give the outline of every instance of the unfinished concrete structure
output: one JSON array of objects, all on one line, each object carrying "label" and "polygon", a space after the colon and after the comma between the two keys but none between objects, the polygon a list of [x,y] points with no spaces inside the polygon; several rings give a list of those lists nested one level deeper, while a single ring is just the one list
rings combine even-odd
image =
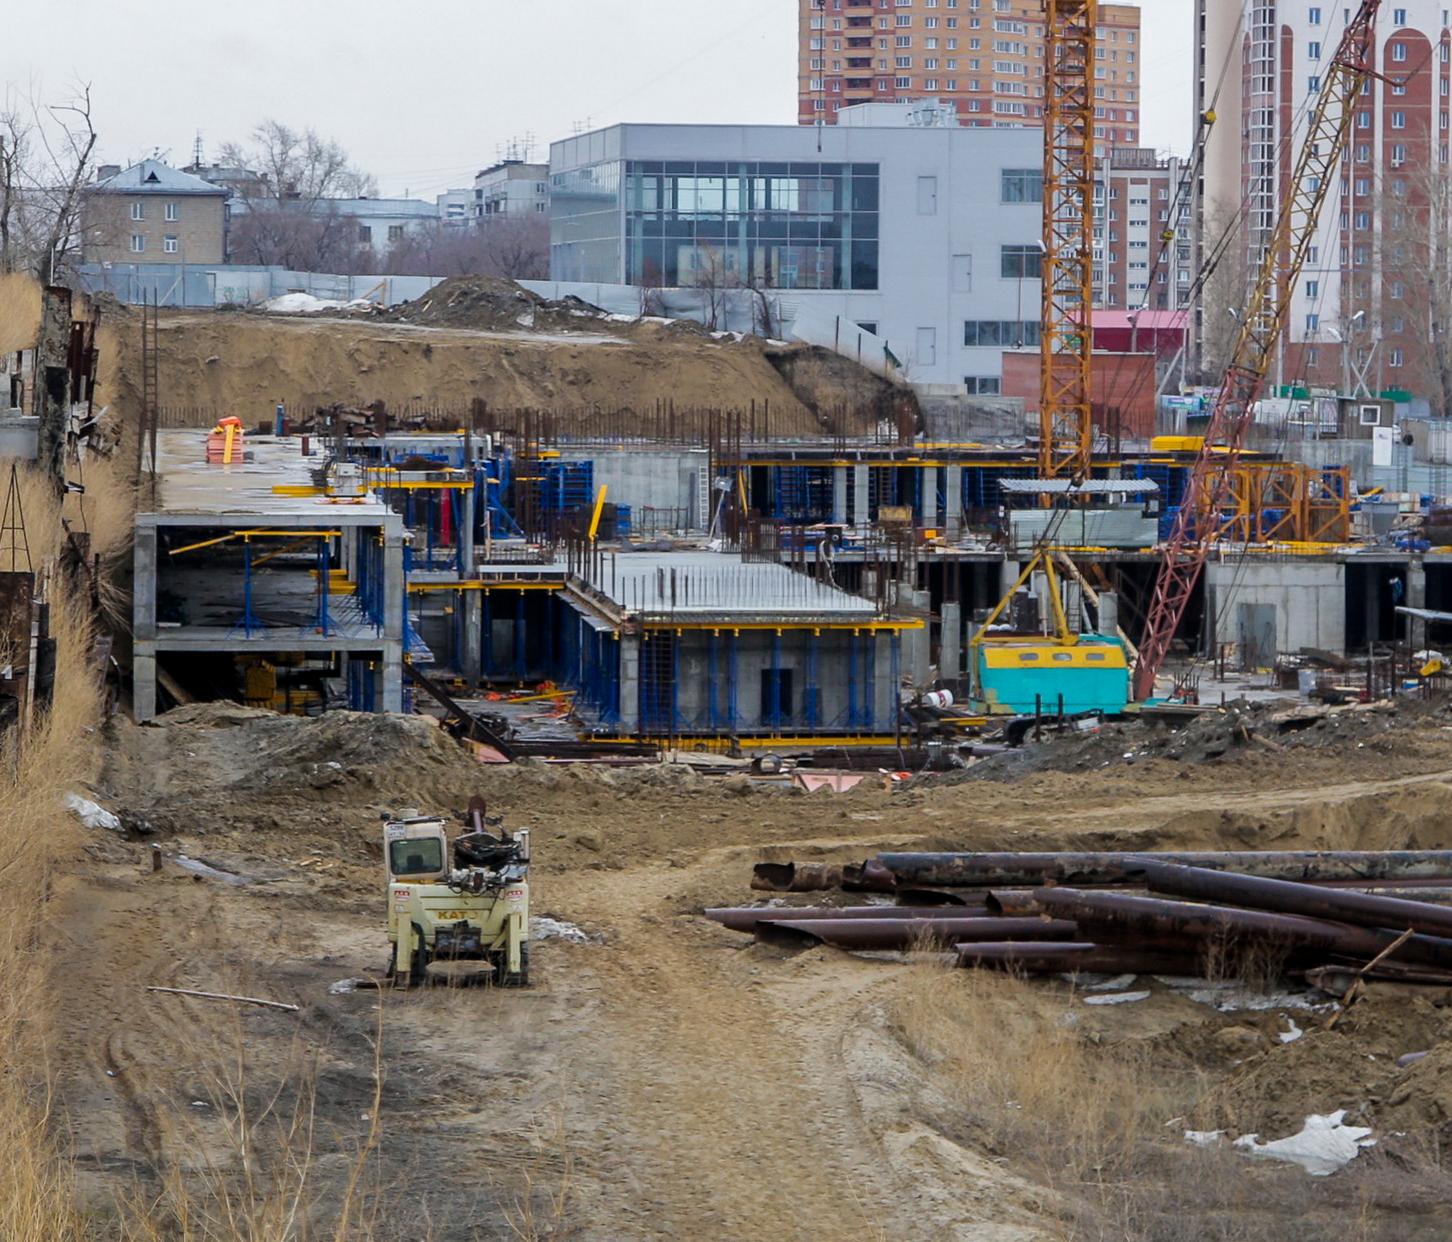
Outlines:
[{"label": "unfinished concrete structure", "polygon": [[404,633],[404,522],[374,495],[327,496],[313,472],[323,458],[303,455],[300,439],[247,438],[240,451],[244,460],[226,466],[207,463],[206,435],[193,430],[160,432],[155,490],[143,479],[135,532],[133,628],[134,711],[138,720],[149,720],[157,709],[158,678],[184,686],[190,679],[213,688],[234,679],[249,701],[288,699],[284,690],[263,695],[267,669],[302,667],[343,687],[348,705],[361,710],[401,710]]}]

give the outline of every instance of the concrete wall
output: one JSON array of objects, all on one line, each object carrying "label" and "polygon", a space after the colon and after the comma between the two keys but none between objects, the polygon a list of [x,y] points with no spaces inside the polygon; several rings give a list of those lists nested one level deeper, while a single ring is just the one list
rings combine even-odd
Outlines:
[{"label": "concrete wall", "polygon": [[38,420],[33,416],[0,416],[0,459],[17,458],[23,460],[34,460],[37,453],[37,436]]},{"label": "concrete wall", "polygon": [[592,460],[595,487],[608,486],[608,503],[632,506],[637,525],[643,524],[645,510],[681,510],[685,516],[687,528],[704,529],[710,522],[700,523],[702,488],[709,492],[710,480],[707,476],[709,456],[706,450],[657,450],[615,449],[598,445],[560,449],[563,460]]},{"label": "concrete wall", "polygon": [[1293,653],[1307,646],[1340,652],[1345,647],[1346,565],[1326,562],[1300,563],[1278,561],[1259,563],[1249,559],[1238,563],[1233,560],[1206,565],[1206,607],[1215,619],[1214,642],[1267,644],[1269,633],[1245,635],[1245,627],[1268,614],[1253,611],[1258,606],[1274,608],[1274,652]]}]

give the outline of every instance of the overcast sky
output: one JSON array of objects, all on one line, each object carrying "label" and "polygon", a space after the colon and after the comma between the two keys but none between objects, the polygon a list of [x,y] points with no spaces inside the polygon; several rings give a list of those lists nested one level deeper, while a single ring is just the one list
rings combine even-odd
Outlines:
[{"label": "overcast sky", "polygon": [[[361,167],[377,175],[383,193],[426,196],[471,182],[473,172],[497,159],[512,140],[531,138],[536,158],[545,158],[548,142],[583,128],[624,121],[793,123],[796,116],[796,0],[419,0],[72,0],[8,0],[0,57],[0,80],[13,90],[60,101],[80,82],[90,82],[103,162],[127,163],[157,151],[177,165],[188,163],[198,129],[209,153],[269,116],[337,138]],[[1143,141],[1182,153],[1190,135],[1192,0],[1151,0],[1144,13]]]}]

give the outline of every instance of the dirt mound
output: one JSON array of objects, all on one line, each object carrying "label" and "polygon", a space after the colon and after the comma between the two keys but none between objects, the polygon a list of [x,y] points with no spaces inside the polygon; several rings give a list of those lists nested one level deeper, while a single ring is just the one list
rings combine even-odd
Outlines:
[{"label": "dirt mound", "polygon": [[[528,329],[513,322],[505,331],[346,319],[187,312],[162,315],[159,336],[159,385],[164,409],[178,411],[179,425],[208,425],[221,414],[237,414],[250,424],[266,417],[279,400],[296,412],[336,403],[363,406],[380,399],[390,410],[462,418],[476,397],[497,412],[530,409],[558,412],[564,430],[572,417],[617,411],[620,433],[648,432],[660,409],[672,403],[682,430],[714,411],[770,407],[772,433],[784,437],[817,437],[830,431],[773,367],[756,342],[723,340],[646,323],[630,333],[588,318],[569,318],[569,330]],[[100,398],[134,420],[140,397],[135,334],[115,332],[109,335],[98,384]],[[845,430],[856,435],[870,429],[871,415],[854,415]]]},{"label": "dirt mound", "polygon": [[574,297],[556,301],[541,297],[506,279],[472,275],[448,278],[417,299],[399,304],[375,316],[384,321],[432,326],[496,331],[541,330],[578,331],[587,326],[594,330],[618,331],[624,326],[613,320],[602,310]]}]

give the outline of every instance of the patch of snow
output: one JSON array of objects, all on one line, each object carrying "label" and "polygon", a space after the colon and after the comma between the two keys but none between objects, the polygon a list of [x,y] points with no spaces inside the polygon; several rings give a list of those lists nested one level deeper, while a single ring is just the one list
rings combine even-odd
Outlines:
[{"label": "patch of snow", "polygon": [[[514,322],[520,326],[526,328],[533,328],[535,324],[535,316],[533,310],[518,315]],[[573,314],[581,314],[581,312],[570,312]]]},{"label": "patch of snow", "polygon": [[1256,1134],[1245,1135],[1236,1140],[1234,1146],[1252,1156],[1297,1163],[1312,1176],[1328,1176],[1343,1167],[1358,1155],[1362,1149],[1376,1144],[1370,1128],[1344,1125],[1345,1109],[1329,1114],[1307,1116],[1302,1130],[1296,1134],[1266,1143],[1260,1143]]},{"label": "patch of snow", "polygon": [[199,860],[193,859],[183,854],[177,854],[171,860],[179,867],[197,876],[214,879],[233,886],[242,886],[250,883],[248,878],[239,874],[219,869]]},{"label": "patch of snow", "polygon": [[1184,1140],[1196,1146],[1206,1147],[1218,1145],[1224,1134],[1223,1130],[1196,1131],[1197,1130],[1184,1130]]},{"label": "patch of snow", "polygon": [[121,820],[114,814],[93,801],[69,792],[64,799],[65,805],[77,815],[83,825],[89,829],[102,829],[118,833],[124,831]]},{"label": "patch of snow", "polygon": [[1121,974],[1086,985],[1084,990],[1093,991],[1118,991],[1128,988],[1135,980],[1137,976],[1133,974]]},{"label": "patch of snow", "polygon": [[293,292],[267,299],[260,304],[260,309],[268,313],[283,314],[302,314],[341,309],[368,309],[374,304],[368,299],[338,300],[322,299],[303,292]]},{"label": "patch of snow", "polygon": [[1301,1038],[1304,1032],[1291,1017],[1287,1015],[1286,1020],[1290,1030],[1278,1033],[1278,1037],[1281,1043],[1287,1044]]},{"label": "patch of snow", "polygon": [[1151,992],[1147,990],[1139,991],[1107,993],[1084,997],[1083,1002],[1088,1005],[1112,1005],[1139,1002],[1150,997]]},{"label": "patch of snow", "polygon": [[560,939],[572,943],[589,943],[591,937],[576,925],[542,916],[531,916],[529,923],[529,935],[532,940]]},{"label": "patch of snow", "polygon": [[337,981],[330,986],[328,990],[330,995],[340,995],[354,993],[357,989],[357,980],[353,978],[346,978]]}]

